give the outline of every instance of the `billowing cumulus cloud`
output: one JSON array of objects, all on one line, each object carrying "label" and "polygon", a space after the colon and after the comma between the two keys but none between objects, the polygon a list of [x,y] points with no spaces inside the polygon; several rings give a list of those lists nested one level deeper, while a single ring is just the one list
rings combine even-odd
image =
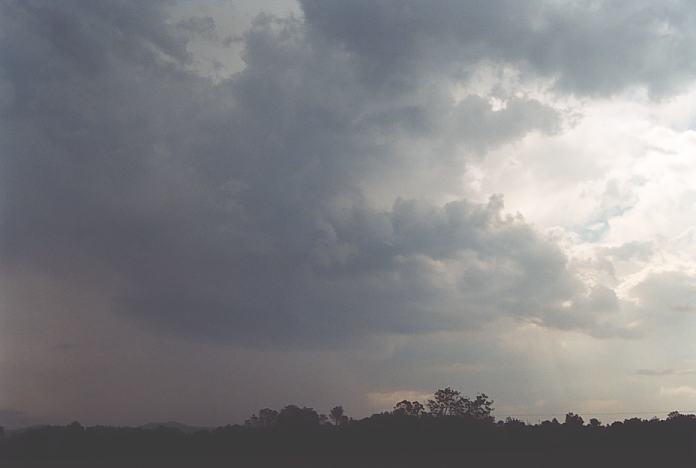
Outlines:
[{"label": "billowing cumulus cloud", "polygon": [[302,5],[311,29],[343,46],[355,55],[366,77],[388,83],[407,84],[414,75],[438,73],[443,67],[454,73],[465,74],[481,62],[497,62],[510,65],[551,80],[559,90],[591,95],[619,92],[627,86],[642,85],[659,94],[689,82],[695,70],[690,57],[693,48],[695,11],[687,2],[615,2],[541,1],[519,2],[505,0],[486,2],[464,2],[444,0],[426,4],[418,1],[354,2],[303,0]]},{"label": "billowing cumulus cloud", "polygon": [[[43,4],[8,7],[9,16],[32,23],[32,34],[16,45],[23,50],[24,71],[8,66],[15,97],[6,114],[6,157],[3,250],[9,264],[29,265],[40,270],[55,268],[58,273],[99,274],[115,278],[109,286],[115,311],[178,332],[270,345],[290,341],[299,346],[366,332],[417,332],[492,319],[499,313],[540,316],[574,294],[577,287],[561,253],[521,221],[503,220],[501,200],[495,199],[486,207],[461,201],[438,207],[421,201],[397,199],[391,210],[377,209],[368,194],[378,175],[392,168],[413,178],[420,164],[400,156],[402,139],[444,140],[443,161],[430,157],[429,166],[454,165],[453,146],[462,145],[472,154],[535,130],[554,131],[558,117],[555,111],[532,99],[512,98],[505,109],[493,111],[487,99],[472,95],[457,103],[438,92],[423,97],[404,92],[390,97],[360,80],[349,57],[309,35],[299,20],[260,19],[246,35],[245,71],[217,86],[183,69],[187,61],[184,38],[196,28],[166,25],[164,12],[154,10],[135,22],[131,5],[66,10]],[[95,44],[87,27],[97,22],[109,24]],[[547,277],[543,291],[534,291],[532,277]],[[120,44],[111,37],[118,31],[132,43]],[[45,73],[28,73],[46,67]]]},{"label": "billowing cumulus cloud", "polygon": [[[615,395],[588,396],[588,383],[539,398],[539,387],[520,390],[522,401],[502,388],[503,375],[522,383],[524,371],[554,368],[541,347],[544,342],[576,373],[616,352],[617,342],[634,347],[675,323],[691,324],[693,274],[688,262],[674,259],[689,237],[670,227],[637,235],[634,226],[664,199],[654,194],[655,181],[670,181],[686,207],[691,199],[670,165],[655,167],[656,147],[677,139],[676,158],[693,142],[673,129],[635,135],[634,122],[604,125],[605,106],[647,90],[639,106],[687,89],[693,78],[690,50],[693,14],[688,4],[548,2],[300,2],[297,14],[262,14],[231,36],[220,16],[196,16],[187,4],[118,1],[95,4],[80,2],[0,2],[0,253],[1,305],[0,379],[0,408],[58,419],[73,411],[88,418],[132,422],[140,411],[164,419],[168,408],[185,406],[181,396],[170,395],[147,409],[154,392],[179,385],[190,393],[207,392],[211,405],[177,415],[214,422],[227,387],[239,398],[229,417],[239,418],[257,406],[310,395],[325,405],[328,390],[365,412],[385,395],[423,394],[433,382],[463,382],[471,376],[509,400],[510,408],[546,398],[555,411],[571,401],[615,401]],[[241,48],[241,59],[229,58],[233,73],[211,76],[205,54],[212,43],[219,50]],[[688,368],[684,353],[677,362],[637,362],[626,356],[626,380],[648,375],[635,369]],[[608,128],[621,151],[611,157],[587,145]],[[226,386],[205,391],[206,378]],[[26,388],[54,388],[52,397]],[[99,385],[85,377],[96,372],[104,378]],[[299,390],[303,381],[314,382],[315,390]],[[282,373],[283,386],[267,376]],[[102,397],[118,410],[104,409]]]}]

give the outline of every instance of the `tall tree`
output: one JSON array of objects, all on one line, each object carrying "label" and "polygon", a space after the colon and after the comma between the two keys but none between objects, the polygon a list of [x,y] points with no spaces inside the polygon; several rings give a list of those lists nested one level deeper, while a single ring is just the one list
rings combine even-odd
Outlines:
[{"label": "tall tree", "polygon": [[254,413],[251,417],[245,421],[245,425],[253,427],[271,427],[276,425],[278,421],[278,417],[279,413],[273,409],[265,408],[259,411],[258,416]]},{"label": "tall tree", "polygon": [[467,399],[463,398],[460,392],[448,387],[445,388],[437,390],[434,394],[433,399],[428,400],[427,404],[430,414],[437,416],[463,416],[466,412]]},{"label": "tall tree", "polygon": [[320,423],[319,414],[314,409],[305,407],[301,408],[295,405],[288,405],[281,410],[278,415],[278,422],[279,426],[289,428],[305,428],[318,427]]},{"label": "tall tree", "polygon": [[343,406],[337,406],[332,408],[329,414],[329,418],[333,421],[335,426],[338,426],[346,423],[348,419],[346,415],[345,417]]},{"label": "tall tree", "polygon": [[481,420],[492,419],[493,403],[485,393],[477,394],[474,400],[465,399],[466,414],[472,418]]},{"label": "tall tree", "polygon": [[406,416],[412,416],[419,417],[425,415],[425,409],[423,405],[418,401],[414,401],[402,400],[395,405],[393,412],[393,414],[397,415]]},{"label": "tall tree", "polygon": [[570,412],[566,414],[565,419],[565,425],[571,427],[580,427],[584,425],[584,421],[582,417],[579,415]]}]

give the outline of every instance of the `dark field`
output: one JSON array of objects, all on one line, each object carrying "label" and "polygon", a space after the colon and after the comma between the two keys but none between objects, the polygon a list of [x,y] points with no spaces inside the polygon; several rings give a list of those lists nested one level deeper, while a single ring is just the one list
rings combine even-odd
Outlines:
[{"label": "dark field", "polygon": [[177,459],[149,458],[138,459],[126,458],[108,461],[95,459],[85,460],[59,460],[9,461],[1,466],[8,468],[151,468],[167,467],[178,468],[225,468],[229,467],[258,468],[314,468],[325,467],[348,468],[419,467],[438,468],[461,467],[694,467],[694,458],[685,454],[670,453],[670,451],[659,452],[623,451],[612,452],[574,451],[487,453],[425,454],[406,457],[384,455],[366,456],[248,456],[231,457],[220,459],[200,457]]},{"label": "dark field", "polygon": [[210,430],[187,432],[170,428],[145,429],[139,428],[83,427],[76,423],[66,426],[45,427],[9,435],[0,440],[0,468],[139,468],[180,467],[211,468],[234,467],[264,468],[268,467],[299,468],[327,467],[348,468],[411,467],[687,467],[696,466],[696,416],[674,415],[666,420],[647,420],[633,419],[607,425],[585,425],[571,418],[565,423],[550,421],[531,426],[518,421],[495,422],[491,419],[480,420],[464,417],[407,416],[385,413],[339,425],[309,425],[300,420],[282,421],[270,427],[231,426]]}]

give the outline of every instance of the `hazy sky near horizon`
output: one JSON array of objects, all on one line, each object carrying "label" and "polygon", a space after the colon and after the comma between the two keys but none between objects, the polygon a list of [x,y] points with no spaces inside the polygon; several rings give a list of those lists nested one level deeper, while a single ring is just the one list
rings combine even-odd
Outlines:
[{"label": "hazy sky near horizon", "polygon": [[496,401],[496,415],[529,414],[532,421],[571,411],[587,414],[696,411],[696,6],[691,1],[454,0],[78,1],[0,0],[0,424],[11,427],[44,422],[131,424],[168,420],[207,425],[239,422],[259,408],[299,404],[325,411],[339,403],[354,417],[390,408],[398,399],[425,399],[436,387],[453,386],[470,395],[484,391]]}]

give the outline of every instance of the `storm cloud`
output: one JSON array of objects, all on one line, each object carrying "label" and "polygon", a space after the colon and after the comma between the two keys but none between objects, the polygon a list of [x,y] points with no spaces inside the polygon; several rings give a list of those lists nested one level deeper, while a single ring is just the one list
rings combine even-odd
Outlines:
[{"label": "storm cloud", "polygon": [[532,73],[551,80],[559,91],[593,95],[619,92],[628,86],[642,85],[658,94],[667,93],[691,81],[695,69],[691,54],[693,50],[695,11],[688,2],[623,2],[541,1],[518,2],[506,0],[483,2],[444,0],[428,3],[414,1],[354,2],[303,0],[301,4],[311,30],[342,45],[355,56],[366,76],[373,80],[391,83],[440,72],[443,68],[451,73],[467,74],[483,61],[518,66],[523,73]]},{"label": "storm cloud", "polygon": [[[487,192],[476,179],[501,153],[514,154],[531,141],[556,141],[583,121],[582,101],[608,99],[637,90],[664,101],[693,82],[694,9],[687,3],[595,2],[434,2],[300,1],[297,15],[260,14],[231,41],[211,15],[177,19],[178,5],[167,2],[6,1],[0,2],[0,241],[4,374],[16,380],[5,388],[7,404],[30,406],[21,392],[39,379],[42,386],[60,377],[36,377],[42,367],[80,369],[55,360],[83,346],[100,349],[104,367],[121,376],[120,359],[133,359],[148,340],[180,340],[183,347],[201,346],[201,360],[215,361],[213,347],[234,347],[236,353],[349,353],[369,340],[422,340],[445,333],[481,333],[489,343],[463,353],[500,362],[505,354],[490,343],[517,329],[579,334],[582,340],[635,340],[647,334],[656,321],[692,311],[693,274],[682,267],[651,265],[653,239],[625,239],[596,246],[621,216],[640,205],[639,195],[617,203],[605,189],[579,225],[537,225],[524,213],[506,210],[504,200],[517,186],[502,184]],[[241,44],[243,67],[221,79],[213,79],[198,68],[194,44],[198,41]],[[415,382],[398,383],[409,388],[360,386],[366,392],[425,391],[421,373]],[[6,364],[27,350],[21,333],[43,346],[21,358],[25,370]],[[537,161],[518,159],[499,167],[533,171]],[[105,337],[111,351],[88,339],[93,332]],[[147,371],[137,368],[137,379],[146,379]]]},{"label": "storm cloud", "polygon": [[[309,37],[299,20],[261,19],[246,36],[245,70],[217,86],[186,70],[185,36],[176,26],[166,27],[164,13],[155,9],[136,19],[133,5],[111,5],[107,8],[18,4],[7,8],[15,26],[29,32],[12,34],[21,65],[8,60],[6,79],[14,95],[5,113],[4,227],[2,247],[7,266],[16,264],[68,274],[105,275],[112,278],[113,311],[181,332],[270,345],[288,340],[302,346],[318,339],[329,341],[359,332],[428,331],[494,318],[520,299],[527,306],[514,305],[521,316],[532,316],[576,294],[562,254],[519,220],[503,220],[501,198],[479,207],[460,200],[440,207],[410,199],[397,199],[391,208],[381,209],[367,196],[375,174],[393,167],[413,178],[419,164],[399,155],[400,138],[442,138],[480,151],[533,130],[552,131],[559,116],[534,100],[512,99],[506,109],[493,112],[485,98],[470,96],[458,103],[414,98],[409,92],[389,97],[358,78],[350,58],[318,38]],[[544,291],[533,291],[531,277],[551,278]],[[489,302],[495,297],[510,304],[498,307]],[[110,38],[120,32],[126,44]],[[454,164],[433,159],[428,165]],[[21,18],[32,27],[21,28]]]}]

